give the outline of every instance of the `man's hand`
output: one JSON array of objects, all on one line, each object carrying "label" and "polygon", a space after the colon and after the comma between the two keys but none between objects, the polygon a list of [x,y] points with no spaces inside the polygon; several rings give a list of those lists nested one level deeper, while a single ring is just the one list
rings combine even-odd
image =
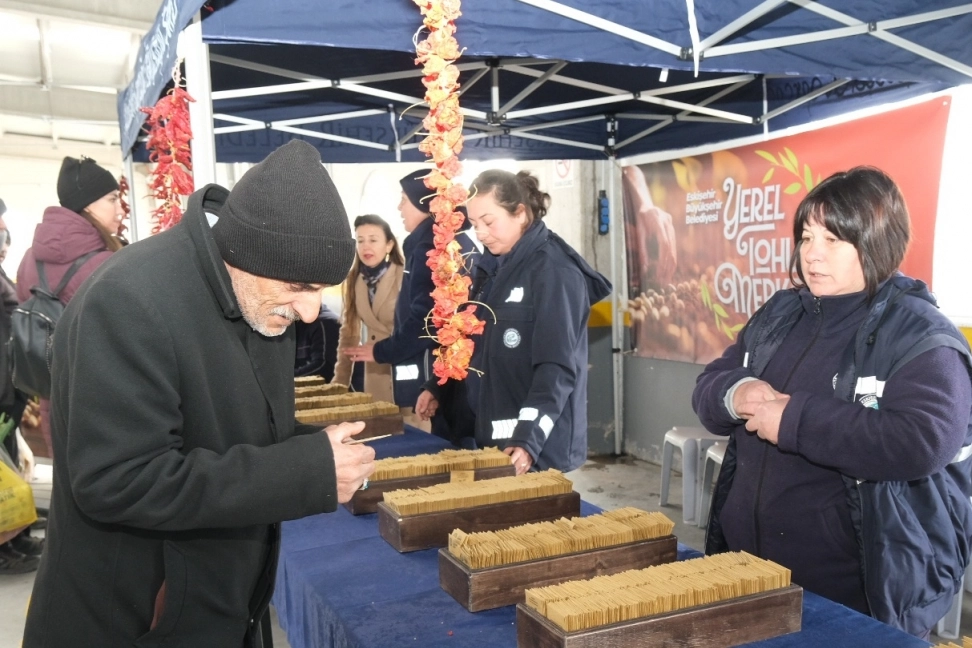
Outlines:
[{"label": "man's hand", "polygon": [[516,475],[522,475],[529,471],[533,463],[533,459],[529,452],[523,448],[518,446],[509,446],[502,451],[511,457],[511,463],[515,466]]},{"label": "man's hand", "polygon": [[767,401],[775,400],[783,395],[771,387],[767,382],[760,380],[750,380],[739,385],[733,395],[732,402],[733,409],[740,418],[747,419],[752,417],[757,407]]},{"label": "man's hand", "polygon": [[343,350],[343,353],[349,357],[353,362],[375,362],[373,351],[375,346],[372,342],[361,346],[349,347]]},{"label": "man's hand", "polygon": [[781,394],[774,400],[768,400],[756,406],[752,416],[746,423],[746,429],[752,432],[756,432],[759,437],[775,445],[778,443],[779,428],[783,412],[790,399],[789,395]]},{"label": "man's hand", "polygon": [[427,390],[423,390],[418,397],[415,407],[415,413],[423,420],[428,421],[434,416],[438,408],[439,404],[436,398]]},{"label": "man's hand", "polygon": [[334,461],[339,503],[345,503],[349,501],[357,490],[361,488],[365,481],[375,470],[375,452],[373,448],[365,444],[350,444],[346,442],[365,428],[364,422],[343,423],[325,428],[332,446]]}]

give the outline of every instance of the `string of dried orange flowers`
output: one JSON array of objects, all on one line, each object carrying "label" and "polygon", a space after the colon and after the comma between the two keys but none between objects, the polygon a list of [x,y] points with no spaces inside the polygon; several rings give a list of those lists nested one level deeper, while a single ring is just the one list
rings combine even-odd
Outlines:
[{"label": "string of dried orange flowers", "polygon": [[127,196],[130,188],[126,175],[122,174],[119,179],[119,199],[123,213],[122,220],[118,227],[117,234],[120,238],[125,238],[124,234],[128,229],[126,222],[130,217],[131,207],[127,200]]},{"label": "string of dried orange flowers", "polygon": [[461,53],[455,36],[455,21],[460,15],[460,0],[414,0],[421,10],[428,36],[416,44],[417,64],[423,65],[423,79],[429,111],[423,122],[428,134],[418,148],[434,161],[435,167],[425,179],[425,185],[436,193],[429,206],[434,218],[434,249],[429,252],[427,264],[432,270],[434,307],[430,317],[437,331],[435,338],[441,347],[433,352],[436,356],[433,369],[441,385],[448,379],[462,380],[467,376],[474,345],[469,336],[482,333],[485,324],[475,316],[475,306],[468,303],[471,280],[460,272],[464,265],[460,245],[455,239],[465,217],[455,209],[468,199],[467,189],[452,180],[462,172],[458,154],[462,148],[463,116],[459,109],[458,82],[459,71],[454,63]]},{"label": "string of dried orange flowers", "polygon": [[149,178],[149,186],[159,206],[152,212],[153,234],[171,228],[180,221],[183,213],[181,197],[190,195],[194,188],[190,144],[192,137],[189,114],[189,103],[195,101],[182,86],[178,61],[173,71],[174,86],[151,108],[142,107],[141,111],[148,114],[145,128],[148,135],[146,146],[150,153],[149,160],[156,164]]}]

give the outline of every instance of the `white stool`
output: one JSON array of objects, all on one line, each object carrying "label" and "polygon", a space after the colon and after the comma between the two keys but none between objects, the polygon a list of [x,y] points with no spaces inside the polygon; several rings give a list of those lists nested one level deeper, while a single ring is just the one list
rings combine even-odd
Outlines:
[{"label": "white stool", "polygon": [[687,427],[673,427],[664,435],[660,503],[661,507],[667,505],[668,501],[673,452],[675,447],[680,448],[682,459],[682,488],[683,522],[694,523],[697,497],[697,481],[700,470],[700,459],[705,451],[714,443],[725,438],[710,433],[703,428]]},{"label": "white stool", "polygon": [[699,495],[698,518],[698,527],[703,528],[707,525],[714,486],[713,481],[716,475],[715,467],[722,465],[727,445],[726,441],[720,441],[711,445],[705,454],[701,476],[701,486]]}]

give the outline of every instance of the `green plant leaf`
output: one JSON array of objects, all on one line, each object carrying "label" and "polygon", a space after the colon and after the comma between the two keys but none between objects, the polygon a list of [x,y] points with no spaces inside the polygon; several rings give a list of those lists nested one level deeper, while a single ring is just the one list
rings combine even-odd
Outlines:
[{"label": "green plant leaf", "polygon": [[796,175],[799,175],[797,168],[792,163],[787,157],[781,155],[781,161],[784,168],[788,171]]},{"label": "green plant leaf", "polygon": [[762,183],[765,184],[771,179],[774,174],[775,170],[776,167],[770,167],[770,168],[763,178]]},{"label": "green plant leaf", "polygon": [[735,335],[734,335],[729,327],[725,327],[723,330],[724,332],[731,341],[735,341]]},{"label": "green plant leaf", "polygon": [[700,289],[702,301],[706,308],[710,308],[711,302],[708,288],[706,282],[700,282]]},{"label": "green plant leaf", "polygon": [[804,183],[806,188],[808,192],[812,190],[814,186],[813,180],[812,173],[808,165],[804,164]]},{"label": "green plant leaf", "polygon": [[784,147],[785,154],[795,169],[799,169],[799,163],[795,155],[792,150],[787,147]]},{"label": "green plant leaf", "polygon": [[718,314],[722,318],[727,318],[728,314],[722,305],[714,302],[713,307],[713,311]]},{"label": "green plant leaf", "polygon": [[800,182],[794,182],[787,187],[784,191],[786,194],[791,195],[800,191],[803,186]]},{"label": "green plant leaf", "polygon": [[760,150],[756,150],[755,153],[761,157],[772,163],[774,166],[779,166],[780,164],[774,155],[767,151]]},{"label": "green plant leaf", "polygon": [[741,323],[731,327],[729,330],[734,334],[739,332],[746,325],[743,323]]}]

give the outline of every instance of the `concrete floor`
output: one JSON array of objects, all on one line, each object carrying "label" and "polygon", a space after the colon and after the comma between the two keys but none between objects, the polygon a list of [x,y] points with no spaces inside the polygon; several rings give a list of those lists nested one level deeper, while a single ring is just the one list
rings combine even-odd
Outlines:
[{"label": "concrete floor", "polygon": [[[695,525],[682,523],[681,508],[682,489],[680,475],[673,474],[670,487],[670,505],[665,507],[658,506],[661,474],[660,466],[627,457],[593,459],[568,476],[574,481],[575,488],[585,500],[606,509],[633,506],[651,511],[662,510],[676,523],[674,533],[682,543],[700,550],[704,542],[704,531]],[[20,646],[23,631],[25,614],[34,579],[33,573],[15,576],[0,576],[0,648]],[[966,596],[963,609],[962,635],[972,636],[972,596]],[[283,632],[277,624],[274,634],[275,648],[290,648]],[[934,643],[943,642],[932,636]]]}]

